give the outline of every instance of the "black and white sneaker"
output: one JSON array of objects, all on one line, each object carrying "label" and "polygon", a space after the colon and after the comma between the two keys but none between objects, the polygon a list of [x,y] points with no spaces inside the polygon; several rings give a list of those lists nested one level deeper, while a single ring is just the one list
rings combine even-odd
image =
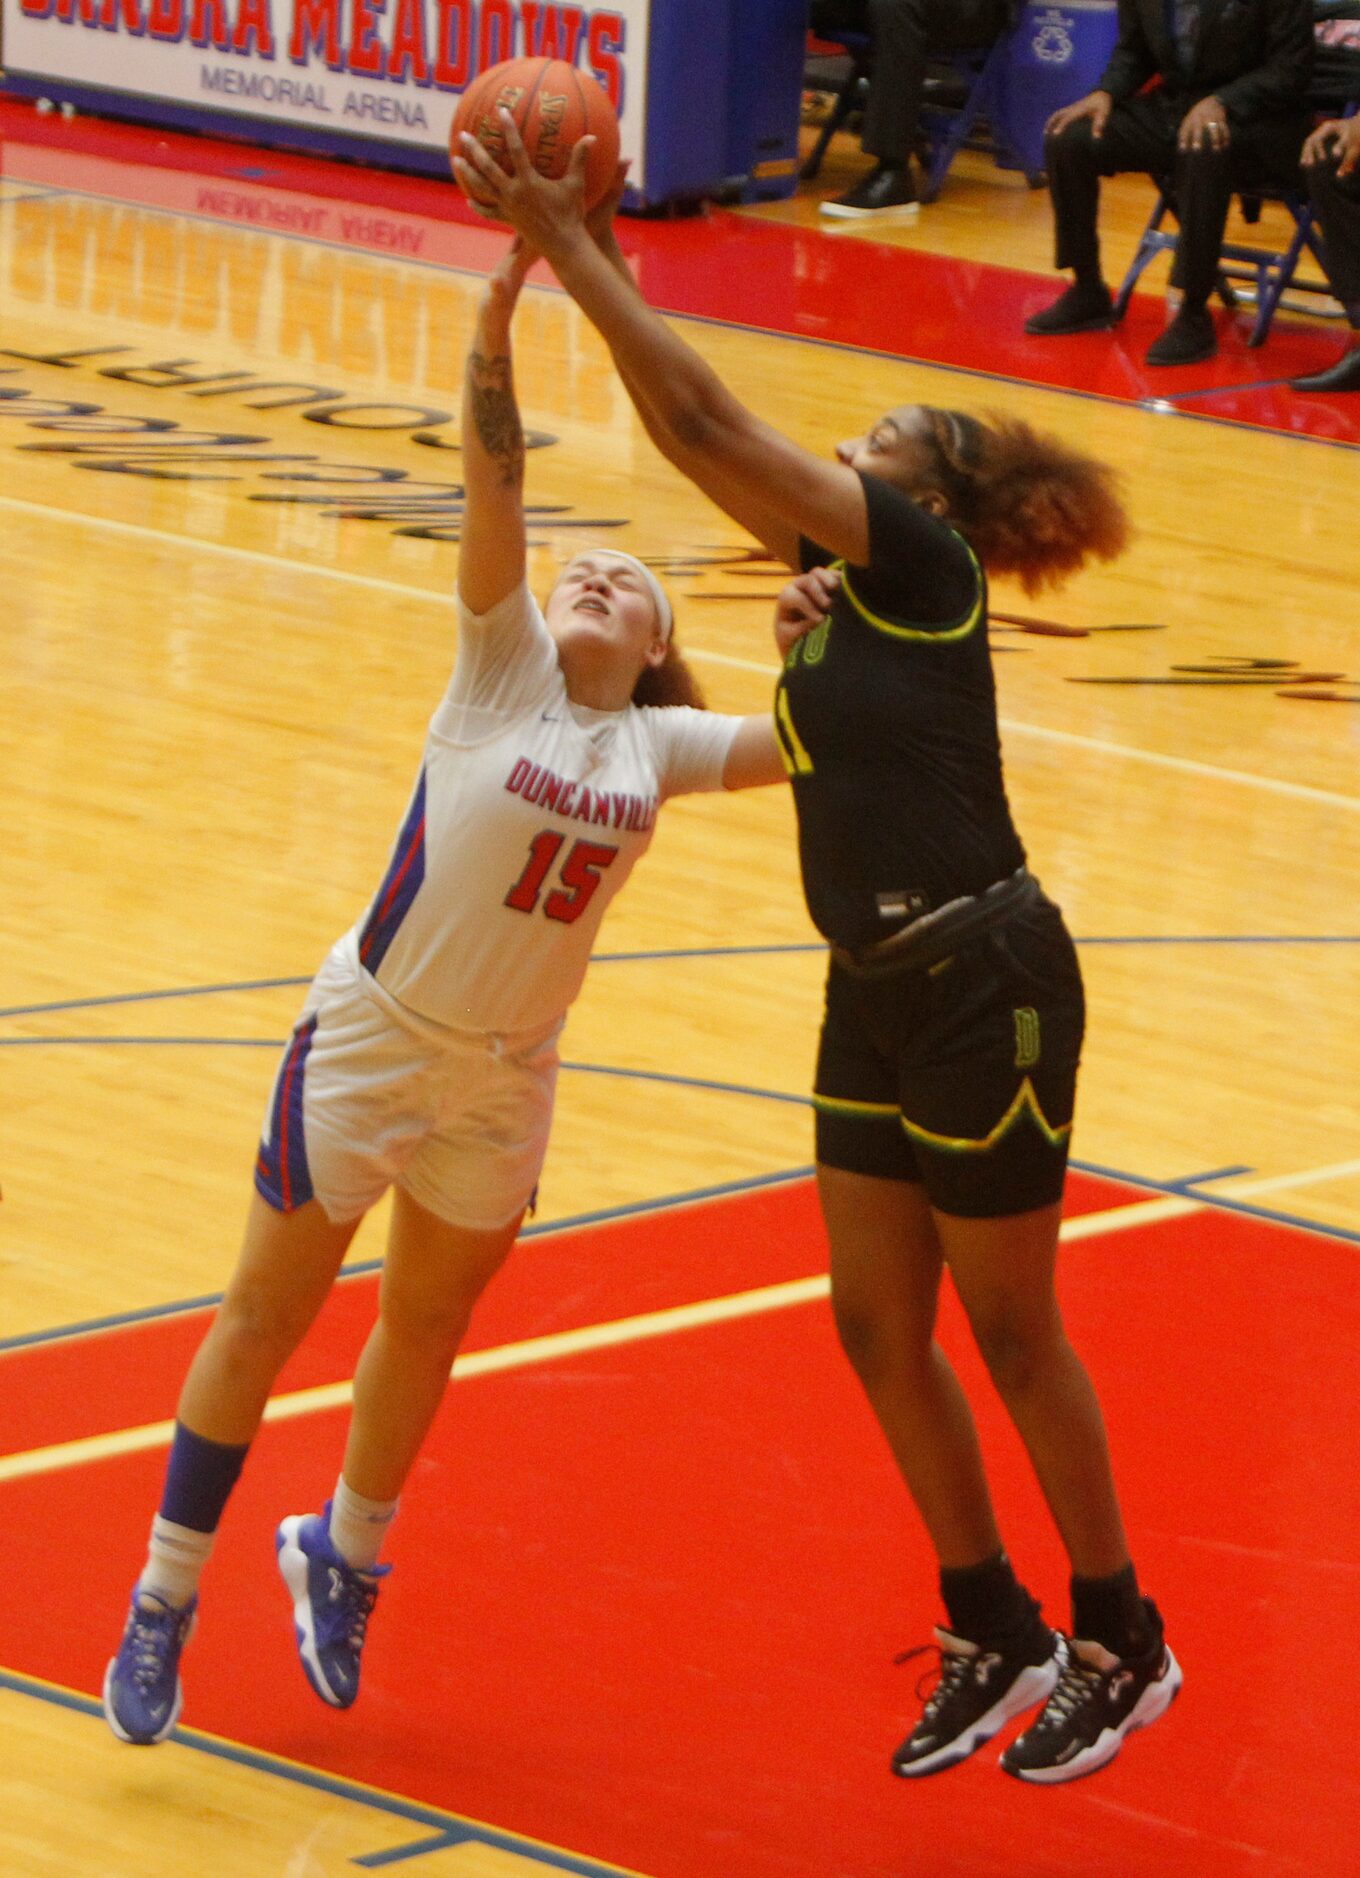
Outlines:
[{"label": "black and white sneaker", "polygon": [[1182,1681],[1182,1671],[1164,1640],[1160,1616],[1148,1601],[1148,1613],[1155,1626],[1155,1640],[1141,1656],[1120,1658],[1093,1641],[1075,1639],[1068,1641],[1066,1667],[1039,1717],[1002,1754],[1000,1764],[1004,1771],[1029,1783],[1056,1784],[1094,1773],[1117,1755],[1127,1735],[1156,1721],[1177,1697]]},{"label": "black and white sneaker", "polygon": [[894,167],[880,162],[867,176],[841,196],[819,202],[819,213],[825,217],[855,220],[875,219],[885,221],[912,220],[919,214],[920,204],[910,166]]},{"label": "black and white sneaker", "polygon": [[939,1680],[926,1701],[921,1719],[893,1755],[892,1768],[901,1777],[912,1778],[939,1772],[967,1758],[994,1736],[1007,1721],[1047,1698],[1058,1684],[1065,1660],[1063,1639],[1037,1620],[1016,1646],[992,1650],[938,1628],[934,1631],[941,1655]]}]

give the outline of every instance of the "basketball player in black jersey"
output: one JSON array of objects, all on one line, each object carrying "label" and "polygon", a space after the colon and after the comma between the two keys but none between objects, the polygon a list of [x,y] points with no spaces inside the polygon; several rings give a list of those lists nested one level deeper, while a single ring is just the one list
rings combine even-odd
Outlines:
[{"label": "basketball player in black jersey", "polygon": [[[579,148],[571,176],[555,185],[536,177],[506,119],[515,173],[502,172],[465,140],[458,176],[496,194],[499,212],[552,267],[604,337],[649,434],[673,464],[789,567],[809,569],[786,595],[778,628],[786,654],[774,712],[794,788],[808,908],[832,948],[815,1095],[819,1188],[829,1235],[835,1320],[937,1552],[945,1613],[939,1680],[892,1764],[906,1777],[936,1772],[970,1755],[1015,1715],[1044,1706],[1002,1758],[1006,1771],[1033,1782],[1061,1782],[1096,1770],[1168,1706],[1181,1681],[1155,1606],[1140,1593],[1122,1524],[1100,1409],[1087,1373],[1065,1336],[1053,1287],[1060,1211],[1083,1021],[1081,974],[1060,914],[1028,872],[1005,796],[986,629],[986,568],[1015,575],[1032,591],[1124,547],[1127,524],[1108,469],[1015,421],[913,406],[896,409],[825,462],[761,422],[641,299],[613,239],[610,205],[582,220]],[[997,1388],[1025,1445],[1072,1564],[1072,1638],[1055,1634],[1013,1571],[997,1529],[970,1407],[934,1335],[938,1288],[947,1265]]]}]

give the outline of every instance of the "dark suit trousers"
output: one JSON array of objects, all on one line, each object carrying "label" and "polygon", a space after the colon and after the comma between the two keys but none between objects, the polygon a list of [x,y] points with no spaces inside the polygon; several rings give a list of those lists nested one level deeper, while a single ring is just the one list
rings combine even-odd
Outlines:
[{"label": "dark suit trousers", "polygon": [[836,25],[870,32],[873,62],[862,136],[863,149],[890,167],[903,168],[919,138],[921,108],[929,59],[936,53],[985,47],[996,39],[1008,20],[1007,0],[813,0],[812,28],[834,34]]},{"label": "dark suit trousers", "polygon": [[1229,149],[1179,152],[1175,143],[1179,125],[1194,99],[1170,97],[1159,91],[1114,105],[1101,138],[1092,139],[1090,120],[1078,121],[1044,145],[1055,218],[1057,267],[1089,272],[1100,267],[1097,225],[1100,178],[1135,169],[1173,181],[1180,231],[1173,276],[1191,305],[1204,305],[1214,289],[1227,214],[1234,190],[1267,184],[1300,186],[1299,154],[1311,120],[1305,112],[1271,116],[1246,125],[1232,124]]},{"label": "dark suit trousers", "polygon": [[1337,176],[1338,159],[1334,157],[1324,163],[1305,169],[1310,194],[1316,209],[1327,254],[1328,276],[1335,294],[1347,307],[1354,325],[1360,325],[1360,168],[1343,179]]}]

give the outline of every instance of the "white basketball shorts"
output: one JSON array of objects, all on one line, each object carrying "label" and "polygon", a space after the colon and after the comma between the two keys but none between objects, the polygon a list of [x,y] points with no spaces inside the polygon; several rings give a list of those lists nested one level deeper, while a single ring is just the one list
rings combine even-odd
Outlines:
[{"label": "white basketball shorts", "polygon": [[362,1216],[394,1184],[449,1224],[475,1230],[496,1230],[511,1222],[532,1199],[546,1151],[553,1108],[561,1019],[545,1030],[506,1034],[450,1029],[419,1018],[392,998],[359,966],[351,934],[335,946],[313,982],[275,1078],[256,1165],[256,1187],[275,1209],[288,1213],[315,1197],[334,1224]]}]

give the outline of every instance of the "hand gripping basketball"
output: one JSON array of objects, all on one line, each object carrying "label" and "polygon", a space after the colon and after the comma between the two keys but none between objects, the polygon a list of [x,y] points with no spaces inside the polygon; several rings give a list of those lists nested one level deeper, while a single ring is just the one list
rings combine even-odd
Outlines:
[{"label": "hand gripping basketball", "polygon": [[525,145],[508,113],[501,113],[505,160],[499,164],[483,145],[464,132],[461,153],[454,158],[454,173],[476,211],[484,217],[509,223],[532,250],[551,257],[557,240],[584,223],[586,167],[590,156],[590,138],[582,138],[573,149],[564,175],[553,181],[536,174]]},{"label": "hand gripping basketball", "polygon": [[525,149],[532,171],[551,181],[563,178],[576,149],[585,141],[584,206],[588,211],[607,193],[616,175],[619,147],[619,125],[607,95],[595,79],[564,61],[548,58],[520,58],[493,67],[472,82],[460,101],[450,131],[450,152],[456,176],[474,207],[495,214],[497,197],[482,177],[471,179],[457,167],[468,136],[507,173],[511,169],[503,119],[507,112]]}]

